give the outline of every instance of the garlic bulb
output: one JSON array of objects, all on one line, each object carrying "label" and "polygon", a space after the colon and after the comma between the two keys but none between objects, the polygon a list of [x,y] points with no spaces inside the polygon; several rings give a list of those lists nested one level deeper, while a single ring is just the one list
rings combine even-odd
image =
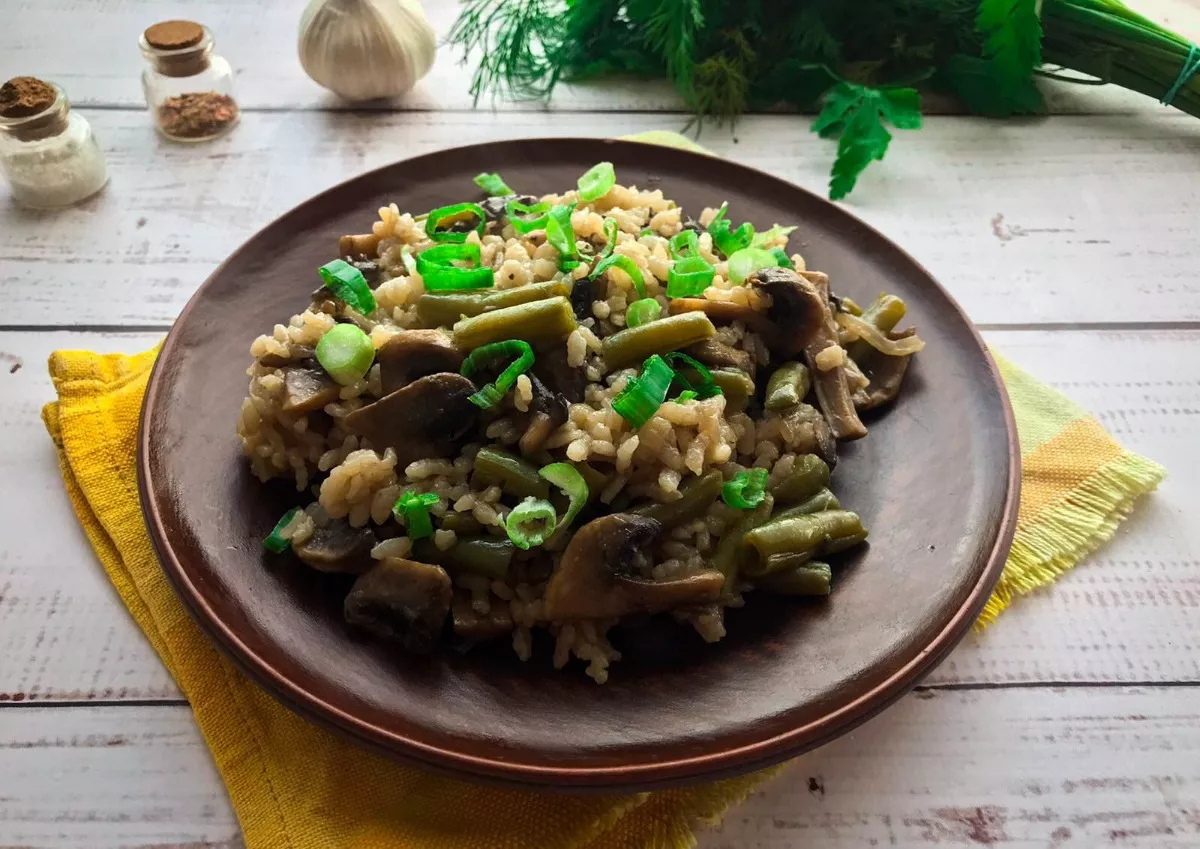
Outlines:
[{"label": "garlic bulb", "polygon": [[436,53],[436,36],[417,0],[311,0],[300,19],[299,54],[302,67],[314,81],[347,100],[357,101],[398,96],[408,91],[430,70]]}]

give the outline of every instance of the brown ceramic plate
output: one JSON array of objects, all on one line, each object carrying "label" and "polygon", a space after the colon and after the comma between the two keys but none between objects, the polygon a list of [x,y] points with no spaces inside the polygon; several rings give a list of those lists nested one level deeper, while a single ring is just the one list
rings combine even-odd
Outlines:
[{"label": "brown ceramic plate", "polygon": [[[166,573],[200,625],[248,674],[293,709],[355,741],[406,761],[467,777],[564,789],[638,789],[690,782],[752,770],[803,752],[847,731],[898,698],[944,657],[970,627],[998,577],[1014,531],[1018,490],[1016,434],[1004,389],[978,335],[949,295],[904,251],[844,211],[789,183],[729,161],[629,141],[558,139],[499,142],[434,153],[371,172],[324,192],[264,228],[218,268],[186,307],[167,338],[146,394],[140,439],[140,486],[145,516]],[[809,266],[829,272],[835,291],[866,303],[883,289],[904,297],[926,343],[895,406],[868,421],[870,436],[844,447],[833,485],[845,504],[860,513],[871,532],[870,544],[838,567],[832,597],[822,602],[779,600],[752,593],[746,608],[729,614],[727,639],[710,646],[674,625],[613,639],[626,654],[603,687],[593,683],[576,663],[556,673],[544,642],[529,663],[518,662],[507,645],[414,659],[349,631],[340,614],[346,583],[334,578],[266,562],[260,541],[297,494],[288,486],[264,486],[251,477],[234,433],[253,338],[303,308],[317,279],[315,269],[335,255],[338,235],[367,229],[380,206],[394,201],[403,210],[424,210],[477,196],[471,177],[482,170],[497,171],[524,193],[560,192],[601,159],[613,161],[622,183],[659,187],[693,214],[728,199],[736,220],[794,223]]]}]

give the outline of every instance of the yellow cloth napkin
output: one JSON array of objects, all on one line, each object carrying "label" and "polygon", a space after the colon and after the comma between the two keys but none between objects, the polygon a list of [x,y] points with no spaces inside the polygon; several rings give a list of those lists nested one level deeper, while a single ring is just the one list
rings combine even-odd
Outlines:
[{"label": "yellow cloth napkin", "polygon": [[[617,796],[574,797],[480,787],[401,766],[350,745],[294,715],[249,681],[218,653],[187,615],[159,568],[141,516],[136,491],[136,445],[139,410],[156,349],[132,356],[63,351],[52,355],[48,365],[59,399],[43,408],[43,418],[57,448],[61,473],[78,518],[121,597],[186,696],[230,794],[248,849],[673,849],[694,846],[694,826],[718,821],[725,811],[782,767],[694,788]],[[1138,496],[1155,488],[1165,474],[1159,465],[1125,451],[1083,410],[998,357],[1015,411],[1024,467],[1018,531],[1001,583],[980,621],[990,623],[1013,598],[1050,582],[1111,536]]]}]

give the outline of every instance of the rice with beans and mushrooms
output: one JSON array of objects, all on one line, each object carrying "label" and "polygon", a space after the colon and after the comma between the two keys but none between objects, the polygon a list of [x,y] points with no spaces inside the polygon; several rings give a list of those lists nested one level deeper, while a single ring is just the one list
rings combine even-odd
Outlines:
[{"label": "rice with beans and mushrooms", "polygon": [[829,594],[828,558],[866,539],[861,523],[827,489],[838,441],[866,435],[857,412],[894,400],[911,356],[922,346],[912,330],[895,331],[905,305],[886,295],[864,309],[831,293],[828,278],[785,250],[791,228],[730,226],[726,207],[704,209],[695,220],[660,192],[621,186],[604,162],[580,179],[580,189],[542,197],[499,195],[414,216],[390,204],[367,233],[343,237],[306,309],[251,344],[250,386],[236,428],[255,476],[293,480],[303,505],[285,515],[264,543],[273,552],[291,551],[314,569],[358,576],[344,604],[347,622],[420,653],[444,643],[508,639],[522,660],[532,656],[534,628],[554,635],[554,667],[582,659],[588,675],[602,684],[619,653],[608,638],[616,625],[630,647],[646,615],[667,614],[711,643],[725,636],[724,610],[742,605],[749,590],[799,596]]}]

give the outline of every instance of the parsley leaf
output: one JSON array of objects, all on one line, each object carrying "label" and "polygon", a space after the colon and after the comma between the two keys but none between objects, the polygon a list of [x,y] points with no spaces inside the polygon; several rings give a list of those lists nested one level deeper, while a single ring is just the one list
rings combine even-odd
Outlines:
[{"label": "parsley leaf", "polygon": [[838,149],[829,184],[829,197],[835,200],[845,198],[853,188],[858,177],[872,161],[882,160],[893,137],[884,125],[885,120],[897,129],[917,129],[921,127],[920,94],[912,88],[893,88],[877,89],[841,81],[826,96],[823,109],[814,122],[812,130],[824,138],[838,138]]},{"label": "parsley leaf", "polygon": [[992,84],[996,86],[996,98],[991,104],[993,113],[1004,115],[1018,111],[1015,105],[1036,100],[1040,102],[1040,96],[1033,82],[1033,70],[1042,64],[1042,30],[1037,0],[981,0],[975,20],[975,28],[983,38],[983,57],[991,63],[989,71]]},{"label": "parsley leaf", "polygon": [[1031,81],[1026,85],[1010,90],[1001,82],[999,70],[994,61],[964,54],[956,54],[948,58],[938,77],[949,89],[971,112],[991,117],[1005,117],[1017,114],[1037,114],[1045,111],[1045,104],[1041,92]]}]

